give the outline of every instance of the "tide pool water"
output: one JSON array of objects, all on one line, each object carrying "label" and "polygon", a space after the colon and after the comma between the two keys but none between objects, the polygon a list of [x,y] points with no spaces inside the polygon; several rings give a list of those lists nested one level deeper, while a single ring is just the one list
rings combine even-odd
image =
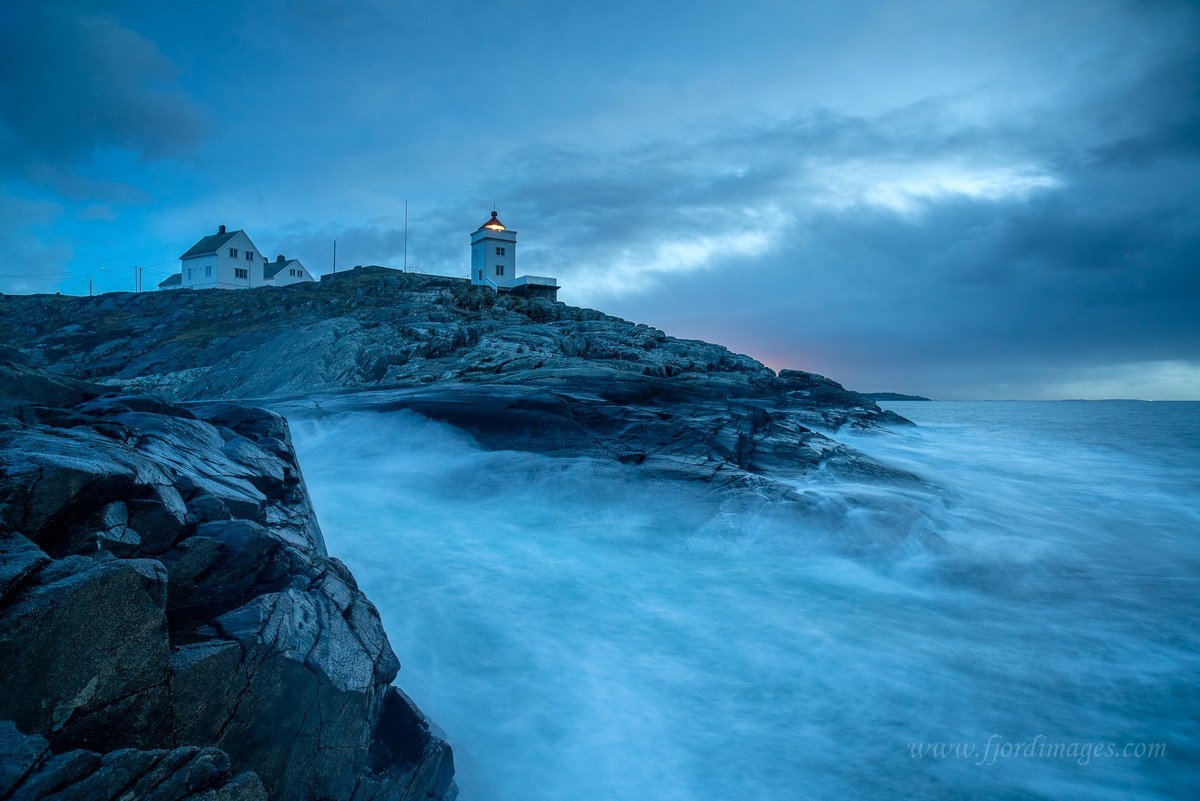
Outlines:
[{"label": "tide pool water", "polygon": [[882,461],[918,474],[925,484],[878,485],[796,475],[791,482],[815,501],[804,515],[752,497],[720,501],[691,486],[643,479],[635,468],[601,462],[482,450],[462,432],[408,413],[363,413],[292,422],[296,445],[331,553],[346,561],[378,608],[403,667],[397,681],[444,730],[454,747],[463,801],[638,799],[1112,799],[1196,797],[1200,775],[1200,403],[958,403],[887,404],[920,424],[918,428],[836,437]]}]

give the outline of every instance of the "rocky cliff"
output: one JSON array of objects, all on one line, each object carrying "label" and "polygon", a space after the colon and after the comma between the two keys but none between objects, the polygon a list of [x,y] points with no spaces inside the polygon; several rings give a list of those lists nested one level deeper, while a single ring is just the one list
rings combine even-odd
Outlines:
[{"label": "rocky cliff", "polygon": [[375,611],[343,564],[327,554],[282,417],[225,401],[183,406],[45,375],[14,360],[10,351],[0,361],[0,777],[0,799],[397,799],[446,799],[454,796],[452,752],[408,698],[391,685],[399,666]]},{"label": "rocky cliff", "polygon": [[818,431],[907,422],[828,378],[789,369],[776,374],[757,361],[714,344],[668,337],[662,331],[594,311],[541,300],[501,296],[460,279],[399,273],[380,268],[355,271],[316,283],[249,291],[113,294],[92,298],[49,296],[0,296],[0,337],[27,352],[33,364],[58,374],[85,378],[129,391],[155,392],[176,400],[248,398],[289,414],[326,414],[348,409],[409,409],[465,428],[487,446],[553,453],[592,453],[664,475],[734,487],[817,468],[881,476],[887,471]]}]

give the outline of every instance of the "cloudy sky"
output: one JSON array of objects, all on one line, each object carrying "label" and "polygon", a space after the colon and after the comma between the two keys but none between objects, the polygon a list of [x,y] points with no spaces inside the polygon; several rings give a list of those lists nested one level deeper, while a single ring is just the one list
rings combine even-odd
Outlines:
[{"label": "cloudy sky", "polygon": [[947,398],[1200,397],[1200,6],[1170,1],[802,2],[795,0],[571,3],[540,1],[257,0],[200,4],[8,0],[0,12],[0,292],[19,293],[132,290],[135,264],[155,283],[178,268],[177,255],[219,224],[245,229],[264,252],[298,257],[315,272],[329,272],[336,239],[339,265],[403,263],[405,200],[409,203],[408,266],[436,274],[467,275],[469,234],[495,207],[520,237],[519,272],[559,277],[562,299],[747,352],[771,366],[813,369],[859,390],[894,390]]}]

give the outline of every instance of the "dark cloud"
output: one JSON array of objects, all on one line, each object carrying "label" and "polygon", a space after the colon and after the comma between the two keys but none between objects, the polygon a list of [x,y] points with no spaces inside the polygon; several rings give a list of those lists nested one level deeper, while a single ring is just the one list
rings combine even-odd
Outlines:
[{"label": "dark cloud", "polygon": [[[1164,53],[1111,81],[1111,91],[1022,120],[970,121],[955,98],[934,99],[872,117],[820,113],[770,126],[735,125],[616,152],[561,148],[527,153],[510,166],[513,221],[536,220],[538,232],[524,240],[525,269],[562,278],[563,294],[686,335],[721,340],[775,364],[825,371],[857,386],[960,396],[1008,385],[1014,394],[1086,371],[1141,363],[1176,362],[1200,367],[1200,152],[1196,146],[1198,44],[1188,50]],[[601,286],[593,278],[622,264],[623,280]]]},{"label": "dark cloud", "polygon": [[755,259],[731,259],[706,272],[664,277],[656,293],[614,301],[613,308],[689,335],[709,334],[780,366],[796,366],[826,372],[861,388],[897,388],[945,396],[971,394],[971,388],[1002,375],[1015,386],[1025,379],[1043,381],[1055,371],[1164,360],[1200,362],[1200,280],[1194,255],[1200,251],[1199,196],[1184,215],[1175,204],[1147,207],[1064,187],[1025,201],[956,200],[938,203],[915,220],[882,210],[821,214],[789,228],[779,249]]},{"label": "dark cloud", "polygon": [[176,69],[155,44],[90,4],[17,2],[5,5],[0,33],[0,132],[5,144],[4,167],[31,180],[51,184],[68,195],[106,192],[104,182],[91,183],[72,175],[72,167],[88,163],[99,150],[118,148],[151,159],[184,153],[201,141],[208,129],[208,119],[176,83]]},{"label": "dark cloud", "polygon": [[[1143,165],[1177,157],[1193,158],[1200,154],[1200,46],[1185,51],[1167,53],[1118,92],[1100,99],[1091,110],[1099,127],[1115,129],[1122,134],[1096,146],[1089,154],[1099,161],[1117,165]],[[1191,21],[1195,36],[1200,42],[1200,11],[1193,13]]]}]

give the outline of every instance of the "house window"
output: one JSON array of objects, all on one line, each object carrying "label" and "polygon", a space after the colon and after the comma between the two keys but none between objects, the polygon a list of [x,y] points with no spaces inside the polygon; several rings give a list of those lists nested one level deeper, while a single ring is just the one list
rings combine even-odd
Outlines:
[{"label": "house window", "polygon": [[230,248],[229,250],[229,254],[231,258],[237,258],[238,252],[237,248]]},{"label": "house window", "polygon": [[205,276],[207,277],[211,277],[212,273],[212,266],[210,265],[206,265],[205,268]]},{"label": "house window", "polygon": [[240,268],[235,268],[235,277],[239,279],[248,279],[249,275],[248,269]]},{"label": "house window", "polygon": [[193,277],[193,268],[189,267],[187,271],[187,277],[188,281],[191,281]]},{"label": "house window", "polygon": [[506,249],[503,247],[496,247],[496,255],[501,256],[505,255]]},{"label": "house window", "polygon": [[246,253],[245,251],[245,259],[248,261],[252,261],[253,257],[253,253],[251,251],[247,251]]},{"label": "house window", "polygon": [[504,265],[496,265],[496,276],[504,276]]}]

